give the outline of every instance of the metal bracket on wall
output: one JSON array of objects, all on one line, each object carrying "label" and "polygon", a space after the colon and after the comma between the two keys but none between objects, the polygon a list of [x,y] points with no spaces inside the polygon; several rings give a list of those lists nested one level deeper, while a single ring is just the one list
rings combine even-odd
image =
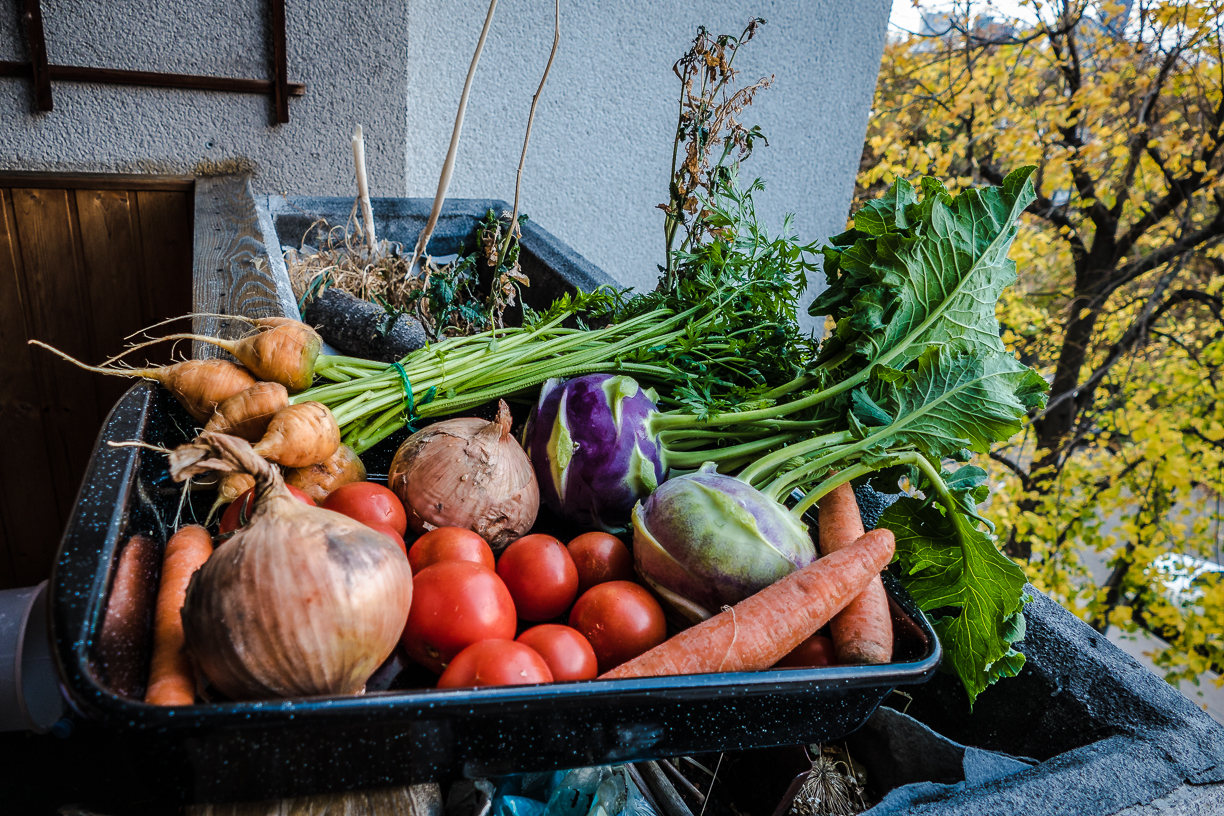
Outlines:
[{"label": "metal bracket on wall", "polygon": [[271,0],[271,43],[273,80],[265,80],[55,65],[48,64],[40,0],[22,0],[22,22],[31,59],[29,63],[0,61],[0,77],[31,77],[33,81],[35,106],[38,111],[53,111],[52,81],[88,82],[120,85],[158,87],[268,95],[273,98],[276,124],[289,122],[288,97],[305,95],[305,84],[288,83],[285,12],[284,0]]}]

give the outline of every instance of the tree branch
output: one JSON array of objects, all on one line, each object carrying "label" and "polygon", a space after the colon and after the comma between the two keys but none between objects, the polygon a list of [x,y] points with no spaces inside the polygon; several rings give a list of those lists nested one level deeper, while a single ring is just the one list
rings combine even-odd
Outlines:
[{"label": "tree branch", "polygon": [[1026,491],[1030,489],[1031,477],[1017,463],[1005,456],[994,450],[989,451],[989,458],[1002,464],[1014,473],[1021,481],[1022,486]]},{"label": "tree branch", "polygon": [[1119,288],[1179,256],[1197,248],[1208,242],[1214,242],[1224,235],[1224,208],[1217,200],[1217,211],[1214,219],[1202,228],[1144,256],[1122,267],[1102,283],[1097,291],[1089,292],[1096,304],[1103,303],[1106,298]]},{"label": "tree branch", "polygon": [[[1087,254],[1088,250],[1078,233],[1077,227],[1062,207],[1055,206],[1050,198],[1043,195],[1035,189],[1035,199],[1024,211],[1043,219],[1055,226],[1069,231],[1064,237],[1072,247],[1073,255],[1080,257]],[[985,180],[996,186],[1002,184],[1004,175],[987,160],[978,161],[978,171]]]},{"label": "tree branch", "polygon": [[1114,206],[1110,211],[1115,220],[1121,216],[1127,198],[1124,194],[1132,184],[1151,131],[1149,117],[1165,85],[1169,74],[1181,53],[1180,49],[1174,49],[1165,59],[1152,86],[1147,93],[1141,106],[1136,121],[1142,128],[1131,137],[1131,143],[1128,155],[1128,160]]},{"label": "tree branch", "polygon": [[1180,289],[1170,294],[1158,307],[1154,302],[1163,295],[1165,289],[1180,270],[1180,265],[1178,269],[1163,277],[1154,291],[1144,312],[1111,347],[1105,359],[1089,377],[1075,389],[1060,395],[1047,406],[1043,413],[1047,413],[1056,405],[1070,399],[1080,400],[1080,395],[1088,395],[1098,386],[1113,365],[1127,352],[1142,340],[1164,314],[1177,305],[1188,302],[1198,302],[1207,306],[1218,320],[1224,321],[1224,298],[1195,290]]}]

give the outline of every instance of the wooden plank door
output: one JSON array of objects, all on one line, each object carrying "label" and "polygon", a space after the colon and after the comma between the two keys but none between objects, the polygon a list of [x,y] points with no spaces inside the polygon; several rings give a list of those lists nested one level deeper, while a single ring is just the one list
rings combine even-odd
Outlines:
[{"label": "wooden plank door", "polygon": [[[36,338],[86,363],[96,364],[122,350],[127,336],[167,318],[185,315],[191,310],[192,180],[176,178],[101,176],[41,176],[0,173],[0,444],[10,461],[0,469],[0,589],[34,584],[49,576],[52,562],[103,421],[131,381],[85,372],[26,342]],[[170,361],[170,348],[155,347],[133,354],[133,363]]]}]

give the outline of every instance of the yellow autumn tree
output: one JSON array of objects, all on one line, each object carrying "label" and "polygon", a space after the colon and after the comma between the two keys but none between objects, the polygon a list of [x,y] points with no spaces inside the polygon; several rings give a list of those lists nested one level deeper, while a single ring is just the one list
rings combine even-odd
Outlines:
[{"label": "yellow autumn tree", "polygon": [[1005,343],[1051,382],[1048,406],[1030,418],[1022,438],[983,462],[997,491],[987,513],[999,527],[1001,547],[1024,565],[1032,581],[1098,628],[1148,629],[1171,644],[1154,656],[1170,678],[1197,679],[1204,670],[1224,666],[1224,580],[1210,565],[1220,563],[1224,448],[1224,189],[1221,178],[1224,117],[1224,1],[1029,2],[1022,19],[1008,20],[974,2],[960,2],[924,16],[927,30],[894,39],[886,46],[856,192],[863,201],[899,176],[936,175],[953,188],[999,182],[1010,169],[1034,164],[1037,199],[1027,211],[1013,249],[1021,280],[998,305]]}]

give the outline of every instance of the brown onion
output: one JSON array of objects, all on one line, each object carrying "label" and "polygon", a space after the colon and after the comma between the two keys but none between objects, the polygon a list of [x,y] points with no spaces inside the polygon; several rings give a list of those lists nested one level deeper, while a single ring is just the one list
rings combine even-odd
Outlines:
[{"label": "brown onion", "polygon": [[178,448],[170,457],[172,476],[179,481],[197,473],[238,471],[253,474],[256,485],[252,518],[191,577],[182,613],[186,646],[201,670],[218,690],[233,699],[360,693],[372,672],[392,653],[404,626],[412,597],[412,575],[404,552],[386,536],[335,512],[302,504],[288,492],[278,469],[256,454],[248,443],[235,437],[205,432],[195,443]]},{"label": "brown onion", "polygon": [[410,436],[397,450],[389,471],[388,484],[404,504],[410,527],[419,533],[448,525],[469,529],[482,536],[497,551],[529,532],[539,509],[539,487],[529,458],[510,433],[512,421],[507,403],[500,401],[497,417],[492,423],[478,418],[459,418],[438,422]]},{"label": "brown onion", "polygon": [[284,479],[287,485],[300,489],[321,505],[330,493],[343,485],[366,480],[367,472],[361,460],[351,447],[341,444],[333,454],[322,462],[309,466],[285,470]]}]

